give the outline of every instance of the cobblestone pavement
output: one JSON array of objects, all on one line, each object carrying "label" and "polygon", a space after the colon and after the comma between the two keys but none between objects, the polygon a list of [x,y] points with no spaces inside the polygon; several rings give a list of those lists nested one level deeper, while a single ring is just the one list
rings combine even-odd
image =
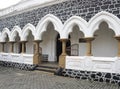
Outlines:
[{"label": "cobblestone pavement", "polygon": [[16,69],[14,68],[0,67],[0,89],[120,89],[120,87],[118,85],[112,84],[103,83],[97,82],[92,82],[85,80],[80,80],[72,78],[56,76],[50,73],[43,72],[37,71],[28,71]]}]

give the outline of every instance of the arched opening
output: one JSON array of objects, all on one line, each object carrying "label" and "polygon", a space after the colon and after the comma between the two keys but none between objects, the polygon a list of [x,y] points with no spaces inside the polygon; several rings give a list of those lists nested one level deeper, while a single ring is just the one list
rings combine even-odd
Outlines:
[{"label": "arched opening", "polygon": [[[46,30],[42,35],[42,40],[43,40],[41,44],[40,45],[40,46],[42,49],[43,61],[53,62],[57,61],[56,52],[56,39],[58,32],[54,30],[54,27],[51,21],[47,26]],[[44,57],[45,56],[47,57]]]},{"label": "arched opening", "polygon": [[62,51],[62,42],[60,40],[60,35],[58,34],[56,38],[56,52],[57,62],[59,62],[59,56],[61,55]]},{"label": "arched opening", "polygon": [[28,36],[27,36],[26,49],[26,54],[33,54],[34,52],[33,44],[34,36],[33,36],[31,31],[29,30]]},{"label": "arched opening", "polygon": [[6,36],[5,41],[6,43],[4,45],[4,51],[5,53],[9,53],[10,48],[9,47],[9,39],[7,33]]},{"label": "arched opening", "polygon": [[99,29],[94,33],[95,39],[93,42],[93,48],[92,46],[93,56],[109,57],[115,57],[117,54],[118,47],[117,46],[117,41],[114,37],[115,35],[113,31],[114,30],[112,30],[109,28],[107,23],[106,22],[102,22],[99,26]]},{"label": "arched opening", "polygon": [[70,40],[71,36],[69,34],[69,38],[66,44],[66,51],[67,55],[69,55],[70,57],[71,53],[71,41]]},{"label": "arched opening", "polygon": [[22,51],[22,45],[20,41],[20,36],[19,38],[18,32],[15,38],[14,49],[14,53],[21,53]]},{"label": "arched opening", "polygon": [[70,37],[71,45],[71,56],[84,56],[85,55],[86,45],[86,44],[83,38],[84,36],[84,34],[80,31],[78,26],[76,24],[73,28],[72,32],[70,33],[71,39]]}]

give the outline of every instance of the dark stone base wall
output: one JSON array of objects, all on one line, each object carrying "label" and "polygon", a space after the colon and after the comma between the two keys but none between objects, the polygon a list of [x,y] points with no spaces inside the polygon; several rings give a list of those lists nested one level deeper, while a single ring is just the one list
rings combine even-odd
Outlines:
[{"label": "dark stone base wall", "polygon": [[84,79],[92,81],[95,81],[104,82],[118,84],[120,87],[120,74],[114,73],[110,73],[100,72],[88,71],[74,70],[68,69],[64,69],[62,73],[62,75],[66,77],[70,77],[80,79]]},{"label": "dark stone base wall", "polygon": [[0,66],[11,67],[18,68],[24,70],[34,70],[35,69],[37,65],[24,64],[20,63],[22,64],[13,62],[0,61]]}]

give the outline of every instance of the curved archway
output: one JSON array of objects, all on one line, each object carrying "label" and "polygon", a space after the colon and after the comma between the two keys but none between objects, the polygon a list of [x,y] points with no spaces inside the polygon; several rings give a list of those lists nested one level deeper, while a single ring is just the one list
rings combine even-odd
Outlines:
[{"label": "curved archway", "polygon": [[5,42],[5,38],[8,37],[10,40],[10,32],[8,28],[4,28],[1,34],[1,42]]},{"label": "curved archway", "polygon": [[35,33],[36,29],[35,26],[29,23],[23,27],[21,39],[22,41],[26,41],[27,40],[27,36],[28,36],[30,31],[31,31],[33,36],[35,37],[36,34]]},{"label": "curved archway", "polygon": [[103,11],[97,14],[93,17],[91,18],[88,24],[89,31],[88,29],[89,32],[88,37],[92,37],[93,36],[95,31],[100,28],[99,27],[99,26],[101,22],[106,22],[108,24],[109,28],[113,30],[114,31],[116,36],[119,36],[120,34],[120,29],[119,31],[120,25],[120,19],[114,15],[110,13]]},{"label": "curved archway", "polygon": [[87,29],[87,21],[86,21],[80,17],[76,16],[74,16],[72,17],[66,21],[64,25],[62,34],[61,35],[62,38],[68,38],[69,34],[72,32],[73,28],[73,27],[77,25],[79,27],[79,31],[81,31],[85,34],[83,35],[86,35]]},{"label": "curved archway", "polygon": [[46,30],[49,23],[52,23],[54,27],[54,30],[58,32],[60,35],[61,31],[61,30],[63,26],[63,25],[60,19],[55,16],[51,14],[47,14],[49,15],[44,16],[39,22],[36,28],[37,32],[37,34],[35,38],[37,40],[42,40],[42,35]]},{"label": "curved archway", "polygon": [[[74,55],[79,56],[84,56],[86,52],[86,44],[83,40],[84,36],[84,34],[81,30],[80,32],[80,29],[76,24],[73,28],[72,32],[70,33],[71,39],[70,38],[71,44],[71,55],[76,56]],[[76,51],[76,47],[74,47],[75,44],[79,46],[78,47]]]},{"label": "curved archway", "polygon": [[22,51],[22,45],[20,41],[20,37],[17,31],[16,34],[14,37],[14,42],[15,40],[14,47],[14,53],[21,53]]},{"label": "curved archway", "polygon": [[111,30],[106,22],[101,22],[98,29],[96,31],[94,35],[95,36],[95,40],[93,42],[93,50],[92,50],[93,52],[93,56],[102,57],[115,57],[117,54],[118,47],[117,46],[117,41],[114,37],[115,34],[113,30]]},{"label": "curved archway", "polygon": [[8,41],[10,40],[10,32],[8,28],[4,28],[1,34],[1,42],[5,42],[5,44],[3,44],[3,49],[5,53],[8,53],[9,51],[9,45]]},{"label": "curved archway", "polygon": [[21,32],[22,32],[20,27],[18,26],[14,26],[11,32],[10,37],[10,41],[15,41],[16,36],[19,35],[21,38]]},{"label": "curved archway", "polygon": [[7,33],[4,39],[5,45],[4,43],[4,48],[3,48],[5,53],[9,53],[9,49],[10,51],[9,46],[10,46],[9,43],[9,38]]},{"label": "curved archway", "polygon": [[25,49],[27,54],[33,54],[34,52],[34,44],[33,46],[34,37],[31,30],[30,32],[29,30],[29,32],[26,38],[27,41]]},{"label": "curved archway", "polygon": [[53,26],[52,22],[48,24],[45,32],[41,35],[43,37],[41,37],[43,41],[42,41],[41,45],[42,49],[42,54],[44,55],[48,55],[48,59],[47,60],[43,58],[43,61],[48,61],[53,62],[57,61],[56,52],[56,40],[57,34],[60,34],[55,30],[54,29],[54,24]]}]

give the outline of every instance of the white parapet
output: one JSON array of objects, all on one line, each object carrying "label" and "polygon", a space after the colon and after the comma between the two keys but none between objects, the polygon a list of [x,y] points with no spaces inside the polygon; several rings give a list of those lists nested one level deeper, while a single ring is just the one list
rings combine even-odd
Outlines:
[{"label": "white parapet", "polygon": [[78,56],[67,56],[66,59],[66,64],[65,68],[68,69],[80,70],[87,71],[96,71],[101,72],[116,73],[120,73],[120,61],[119,57],[96,57],[90,56],[92,57],[86,56],[82,56],[84,57]]},{"label": "white parapet", "polygon": [[31,64],[33,64],[33,54],[22,54],[8,53],[0,53],[0,61],[5,61],[18,63]]},{"label": "white parapet", "polygon": [[25,64],[33,64],[33,54],[23,54],[23,60]]}]

